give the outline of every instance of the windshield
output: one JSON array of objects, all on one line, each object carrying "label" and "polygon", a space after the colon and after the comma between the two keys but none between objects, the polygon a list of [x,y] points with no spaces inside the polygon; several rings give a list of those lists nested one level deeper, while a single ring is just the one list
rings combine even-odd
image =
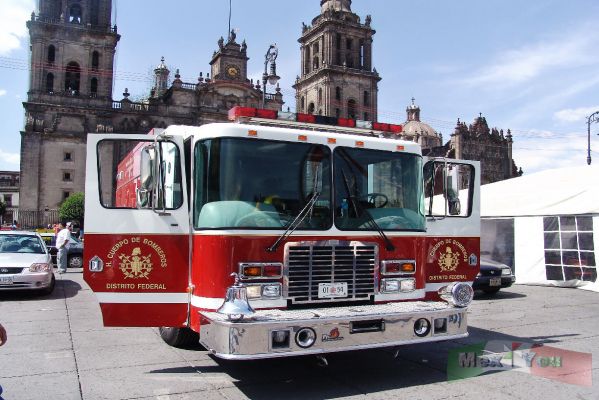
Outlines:
[{"label": "windshield", "polygon": [[46,251],[42,241],[37,236],[15,235],[0,235],[0,253],[25,253],[44,254]]},{"label": "windshield", "polygon": [[335,192],[335,225],[342,230],[372,230],[372,219],[382,230],[406,230],[425,231],[425,221],[422,198],[422,160],[419,155],[357,148],[338,147],[335,151],[334,156],[335,174],[334,178]]},{"label": "windshield", "polygon": [[[309,212],[296,229],[325,230],[331,227],[331,163],[330,149],[323,145],[304,143],[295,143],[244,138],[218,138],[198,142],[195,147],[194,185],[194,225],[196,229],[235,228],[268,229],[281,229],[286,227],[295,219],[311,200],[315,201]],[[319,193],[317,201],[313,200],[315,191]]]}]

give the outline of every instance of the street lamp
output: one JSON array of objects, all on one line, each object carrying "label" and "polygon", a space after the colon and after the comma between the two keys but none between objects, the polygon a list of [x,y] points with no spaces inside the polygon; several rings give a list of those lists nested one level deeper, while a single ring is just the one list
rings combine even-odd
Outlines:
[{"label": "street lamp", "polygon": [[[262,77],[263,87],[263,91],[262,108],[265,109],[266,97],[266,86],[268,82],[271,85],[275,86],[280,78],[276,73],[276,59],[278,55],[278,49],[276,44],[271,44],[265,56],[265,63],[264,72]],[[270,73],[268,73],[268,66],[270,63]]]},{"label": "street lamp", "polygon": [[595,123],[599,122],[599,111],[596,111],[587,118],[588,134],[588,147],[587,164],[591,166],[591,154],[590,139],[591,135],[590,132],[590,126],[592,122],[596,122]]}]

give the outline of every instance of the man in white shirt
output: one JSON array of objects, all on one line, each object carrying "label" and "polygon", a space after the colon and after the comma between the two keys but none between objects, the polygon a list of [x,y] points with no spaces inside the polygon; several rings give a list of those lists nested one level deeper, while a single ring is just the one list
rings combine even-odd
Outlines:
[{"label": "man in white shirt", "polygon": [[58,274],[67,273],[67,254],[70,240],[71,236],[72,224],[71,222],[67,222],[66,227],[61,223],[59,225],[60,230],[57,235],[56,240],[56,248],[58,249],[57,258]]}]

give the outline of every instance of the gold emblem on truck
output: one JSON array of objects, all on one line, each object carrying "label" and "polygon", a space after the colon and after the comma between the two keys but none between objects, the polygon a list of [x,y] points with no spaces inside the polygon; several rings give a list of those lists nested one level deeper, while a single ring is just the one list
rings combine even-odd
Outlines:
[{"label": "gold emblem on truck", "polygon": [[153,268],[153,265],[151,259],[151,255],[143,256],[139,247],[135,247],[132,251],[131,255],[119,254],[120,264],[120,268],[126,279],[130,278],[135,279],[143,278],[148,279],[148,277]]},{"label": "gold emblem on truck", "polygon": [[454,271],[457,269],[459,262],[459,257],[458,253],[454,253],[450,247],[446,247],[446,252],[440,254],[439,260],[439,264],[442,272],[450,271]]}]

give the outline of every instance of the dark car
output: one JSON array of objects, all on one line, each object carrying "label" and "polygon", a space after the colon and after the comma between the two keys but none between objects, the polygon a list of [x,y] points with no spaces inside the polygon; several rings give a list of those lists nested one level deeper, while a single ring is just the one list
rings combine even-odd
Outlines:
[{"label": "dark car", "polygon": [[506,288],[511,286],[515,282],[515,278],[510,267],[504,264],[488,259],[481,259],[480,264],[480,271],[473,284],[473,290],[481,290],[488,294],[495,294],[502,288]]},{"label": "dark car", "polygon": [[[67,266],[70,268],[81,268],[83,264],[83,242],[79,240],[79,239],[72,235],[69,243],[69,247],[67,253]],[[55,266],[56,264],[57,248],[55,247],[56,241],[56,237],[54,233],[40,233],[41,237],[45,242],[49,250],[52,257],[52,261]]]}]

